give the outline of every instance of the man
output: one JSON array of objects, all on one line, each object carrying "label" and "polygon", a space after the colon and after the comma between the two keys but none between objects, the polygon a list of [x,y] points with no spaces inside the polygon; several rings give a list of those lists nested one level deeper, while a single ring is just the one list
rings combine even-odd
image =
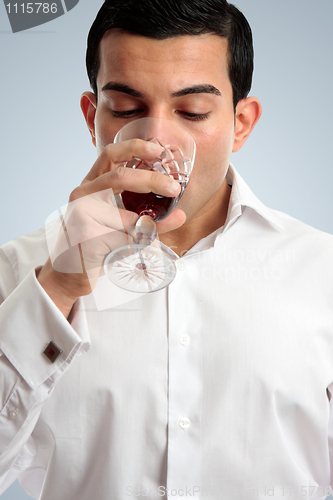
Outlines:
[{"label": "man", "polygon": [[[223,0],[105,1],[88,37],[87,68],[93,91],[84,93],[80,103],[99,158],[73,194],[49,257],[47,243],[53,238],[48,229],[4,245],[1,255],[1,319],[0,356],[2,385],[0,466],[3,490],[19,475],[22,486],[35,498],[54,500],[123,499],[128,497],[237,499],[242,498],[325,498],[330,489],[330,405],[333,376],[333,330],[331,262],[332,238],[261,204],[230,164],[230,153],[241,148],[259,118],[261,111],[259,100],[249,96],[253,63],[251,30],[240,12]],[[192,178],[176,210],[158,225],[159,240],[176,262],[179,273],[168,289],[138,297],[118,291],[100,272],[105,257],[137,221],[137,215],[114,207],[111,195],[127,190],[174,196],[180,191],[167,176],[123,168],[122,163],[136,157],[154,158],[160,152],[141,140],[113,145],[114,134],[128,121],[147,116],[164,117],[178,122],[192,134],[198,149]]]}]

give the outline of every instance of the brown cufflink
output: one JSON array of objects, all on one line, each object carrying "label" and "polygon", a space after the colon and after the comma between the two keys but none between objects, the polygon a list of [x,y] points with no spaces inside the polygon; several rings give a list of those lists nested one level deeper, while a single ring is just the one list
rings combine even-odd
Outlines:
[{"label": "brown cufflink", "polygon": [[43,354],[45,354],[48,359],[53,363],[63,351],[52,341],[51,341],[48,345],[46,349],[44,350]]}]

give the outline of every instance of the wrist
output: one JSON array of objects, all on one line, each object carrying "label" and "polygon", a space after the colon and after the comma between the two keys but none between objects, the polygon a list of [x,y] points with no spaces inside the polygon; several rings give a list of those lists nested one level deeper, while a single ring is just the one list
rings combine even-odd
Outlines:
[{"label": "wrist", "polygon": [[65,317],[68,318],[71,310],[77,299],[80,297],[91,293],[91,286],[88,277],[80,274],[61,273],[53,269],[53,268],[49,258],[48,260],[42,268],[36,271],[36,276],[39,283]]}]

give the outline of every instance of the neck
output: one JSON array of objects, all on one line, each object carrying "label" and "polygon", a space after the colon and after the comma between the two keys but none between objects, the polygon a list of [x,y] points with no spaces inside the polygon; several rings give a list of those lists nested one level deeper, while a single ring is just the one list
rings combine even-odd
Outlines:
[{"label": "neck", "polygon": [[182,256],[200,240],[224,225],[227,215],[231,190],[225,178],[220,188],[210,201],[194,216],[181,227],[173,231],[159,235],[160,241],[171,248],[177,255]]}]

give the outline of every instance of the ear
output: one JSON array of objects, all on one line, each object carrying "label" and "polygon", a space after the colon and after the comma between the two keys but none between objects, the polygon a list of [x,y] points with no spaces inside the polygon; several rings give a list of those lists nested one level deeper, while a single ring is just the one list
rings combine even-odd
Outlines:
[{"label": "ear", "polygon": [[261,105],[258,99],[254,97],[249,97],[239,101],[236,107],[235,120],[235,136],[233,148],[233,152],[238,151],[242,147],[261,115],[262,110]]},{"label": "ear", "polygon": [[81,109],[84,115],[89,131],[91,135],[94,146],[96,146],[95,125],[95,117],[97,104],[95,94],[91,92],[87,91],[82,94],[80,102]]}]

